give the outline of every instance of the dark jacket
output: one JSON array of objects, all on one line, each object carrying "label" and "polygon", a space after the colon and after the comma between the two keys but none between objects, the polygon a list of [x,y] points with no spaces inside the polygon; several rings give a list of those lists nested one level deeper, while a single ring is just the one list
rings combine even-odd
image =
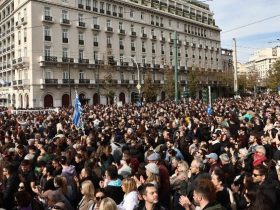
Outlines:
[{"label": "dark jacket", "polygon": [[13,174],[8,178],[4,184],[3,197],[3,207],[7,209],[12,209],[14,207],[15,203],[15,194],[17,191],[19,183],[19,176],[18,178],[17,174]]},{"label": "dark jacket", "polygon": [[[158,204],[155,204],[154,208],[153,206],[153,210],[167,210],[163,207],[159,205],[161,204],[156,203]],[[135,210],[146,210],[145,205],[143,206],[139,206],[134,209]]]},{"label": "dark jacket", "polygon": [[121,203],[123,199],[124,193],[121,187],[119,186],[112,186],[108,185],[108,186],[104,188],[105,194],[108,197],[112,198],[116,203],[116,204],[120,204]]}]

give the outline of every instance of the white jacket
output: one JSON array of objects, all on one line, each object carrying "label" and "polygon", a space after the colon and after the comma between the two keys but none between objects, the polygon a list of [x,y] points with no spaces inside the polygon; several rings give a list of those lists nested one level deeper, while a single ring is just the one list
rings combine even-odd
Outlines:
[{"label": "white jacket", "polygon": [[118,206],[118,210],[133,210],[138,204],[139,203],[137,193],[136,191],[133,191],[131,192],[126,195],[124,195],[124,199],[123,200]]}]

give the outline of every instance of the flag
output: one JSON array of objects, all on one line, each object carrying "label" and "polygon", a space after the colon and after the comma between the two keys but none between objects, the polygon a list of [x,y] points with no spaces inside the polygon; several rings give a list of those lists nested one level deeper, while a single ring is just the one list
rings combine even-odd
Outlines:
[{"label": "flag", "polygon": [[76,94],[74,106],[74,113],[72,119],[73,124],[78,128],[81,128],[82,127],[82,123],[81,116],[83,110],[82,109],[81,104],[79,100],[79,97],[76,91]]},{"label": "flag", "polygon": [[208,115],[212,115],[213,113],[213,111],[210,104],[209,104],[207,108],[207,113]]}]

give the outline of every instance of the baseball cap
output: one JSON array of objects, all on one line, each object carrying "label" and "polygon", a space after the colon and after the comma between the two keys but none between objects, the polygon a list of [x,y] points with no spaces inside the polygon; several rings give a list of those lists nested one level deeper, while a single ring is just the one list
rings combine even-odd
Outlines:
[{"label": "baseball cap", "polygon": [[216,153],[211,153],[205,156],[206,158],[211,159],[218,160],[218,157]]}]

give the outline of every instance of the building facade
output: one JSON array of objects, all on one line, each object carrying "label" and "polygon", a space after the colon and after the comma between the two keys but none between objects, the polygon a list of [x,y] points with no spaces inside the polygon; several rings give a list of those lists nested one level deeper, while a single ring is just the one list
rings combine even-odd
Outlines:
[{"label": "building facade", "polygon": [[258,78],[258,80],[261,84],[259,85],[264,85],[265,81],[268,76],[269,70],[271,70],[275,61],[280,58],[280,47],[278,46],[271,48],[265,48],[261,49],[254,53],[254,55],[249,58],[249,62],[246,63],[246,66],[249,72],[257,74]]},{"label": "building facade", "polygon": [[[68,106],[74,99],[76,91],[82,100],[90,104],[120,102],[125,103],[136,101],[137,95],[138,74],[142,87],[145,75],[151,74],[154,84],[158,86],[158,99],[164,99],[163,84],[166,82],[164,72],[166,68],[174,65],[174,42],[177,42],[178,54],[179,82],[181,88],[186,85],[188,71],[195,69],[205,72],[222,71],[223,67],[220,46],[220,30],[215,24],[212,12],[207,4],[196,1],[176,0],[78,0],[74,1],[70,0],[6,0],[0,2],[0,105],[7,105],[11,104],[17,108],[50,107]],[[200,81],[201,84],[214,84],[215,77],[211,81]],[[108,94],[113,92],[114,101],[108,101]],[[178,37],[173,37],[176,30]]]}]

